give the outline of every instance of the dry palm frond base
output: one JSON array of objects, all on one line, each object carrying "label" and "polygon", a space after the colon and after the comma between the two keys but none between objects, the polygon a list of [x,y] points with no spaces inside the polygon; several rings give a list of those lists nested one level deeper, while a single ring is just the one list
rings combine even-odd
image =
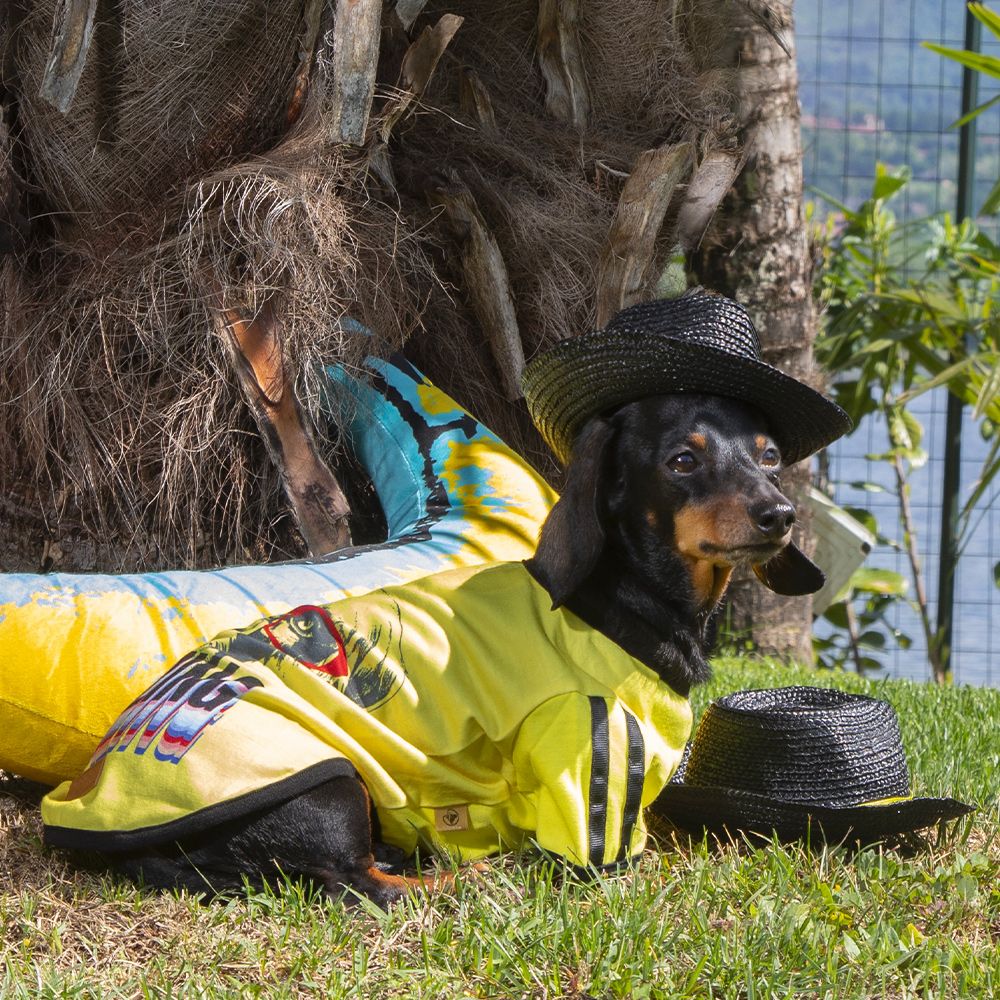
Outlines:
[{"label": "dry palm frond base", "polygon": [[[0,404],[0,570],[161,568],[264,560],[301,555],[302,545],[215,321],[220,307],[251,318],[267,307],[280,317],[281,349],[304,411],[330,461],[338,462],[336,428],[327,428],[318,405],[318,376],[324,363],[355,365],[368,353],[386,354],[403,345],[433,379],[551,473],[555,471],[486,344],[490,332],[463,270],[463,233],[433,195],[450,183],[471,194],[484,236],[497,248],[513,306],[510,322],[524,355],[592,326],[601,264],[622,185],[642,151],[688,142],[696,159],[736,145],[727,76],[713,67],[728,21],[712,2],[712,18],[694,16],[706,0],[639,0],[624,19],[611,5],[585,0],[575,5],[576,58],[586,72],[586,120],[581,124],[552,118],[536,53],[537,1],[429,3],[407,32],[385,3],[377,88],[364,146],[332,143],[330,4],[270,4],[262,0],[123,0],[98,19],[75,95],[65,115],[37,95],[49,52],[55,0],[23,0],[10,30],[12,152],[22,213],[33,218],[26,245],[0,261],[0,378],[7,389]],[[407,50],[424,30],[453,13],[418,86]],[[656,249],[658,261],[670,250],[670,214]],[[359,320],[374,336],[360,335],[343,317]]]}]

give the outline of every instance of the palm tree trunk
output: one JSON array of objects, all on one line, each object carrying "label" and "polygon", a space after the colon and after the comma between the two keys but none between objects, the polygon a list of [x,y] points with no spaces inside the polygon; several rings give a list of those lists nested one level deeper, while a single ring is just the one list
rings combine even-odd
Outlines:
[{"label": "palm tree trunk", "polygon": [[[812,347],[818,319],[812,297],[812,255],[803,217],[803,192],[800,119],[792,28],[792,0],[778,0],[766,12],[747,2],[733,36],[733,48],[723,56],[735,70],[737,95],[741,112],[740,132],[748,159],[704,243],[698,274],[704,285],[726,292],[744,304],[753,317],[760,334],[764,359],[799,379],[815,383]],[[750,578],[736,582],[731,592],[734,626],[750,635],[760,651],[788,659],[811,662],[811,598],[785,598],[772,594]],[[800,544],[811,550],[810,523],[803,500],[811,479],[808,462],[787,471],[782,486],[798,508]]]}]

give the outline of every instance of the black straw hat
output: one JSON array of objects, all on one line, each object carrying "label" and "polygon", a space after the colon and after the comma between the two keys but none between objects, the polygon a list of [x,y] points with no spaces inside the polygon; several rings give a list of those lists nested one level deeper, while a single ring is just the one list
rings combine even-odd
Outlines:
[{"label": "black straw hat", "polygon": [[972,807],[951,798],[913,798],[896,713],[886,701],[821,688],[790,687],[737,692],[712,703],[703,717],[681,770],[650,808],[679,828],[700,834],[745,831],[791,840],[805,836],[810,830],[832,841],[849,839],[867,842],[906,833],[972,812]]},{"label": "black straw hat", "polygon": [[762,361],[756,331],[745,309],[730,299],[698,289],[674,299],[649,301],[622,310],[602,329],[567,339],[535,358],[525,369],[522,385],[531,418],[560,461],[568,462],[576,435],[589,418],[645,396],[678,393],[700,393],[731,397],[757,406],[764,414],[786,465],[805,458],[850,430],[851,420],[841,408],[810,387]]}]

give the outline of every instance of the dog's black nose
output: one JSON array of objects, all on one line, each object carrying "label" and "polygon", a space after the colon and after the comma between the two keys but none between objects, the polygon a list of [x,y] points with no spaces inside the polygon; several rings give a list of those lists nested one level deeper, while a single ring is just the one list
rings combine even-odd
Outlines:
[{"label": "dog's black nose", "polygon": [[788,501],[762,503],[751,509],[750,515],[760,532],[769,540],[779,540],[787,533],[794,523],[796,518],[795,508]]}]

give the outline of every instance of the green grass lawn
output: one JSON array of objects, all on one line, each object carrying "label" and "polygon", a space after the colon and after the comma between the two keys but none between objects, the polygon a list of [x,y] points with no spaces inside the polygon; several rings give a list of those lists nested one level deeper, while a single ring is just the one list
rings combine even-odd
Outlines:
[{"label": "green grass lawn", "polygon": [[564,878],[548,862],[503,858],[475,875],[461,875],[453,893],[407,901],[388,913],[313,899],[300,887],[207,905],[186,897],[143,894],[98,874],[78,871],[40,847],[38,815],[20,782],[0,782],[0,997],[326,996],[331,997],[702,997],[1000,997],[1000,690],[941,689],[904,682],[867,683],[858,678],[730,660],[718,664],[714,682],[695,696],[699,712],[709,699],[734,689],[799,683],[831,685],[888,698],[899,713],[917,794],[950,794],[979,805],[979,810],[910,854],[876,847],[853,855],[843,849],[735,845],[720,849],[697,843],[664,841],[627,874],[586,885]]}]

